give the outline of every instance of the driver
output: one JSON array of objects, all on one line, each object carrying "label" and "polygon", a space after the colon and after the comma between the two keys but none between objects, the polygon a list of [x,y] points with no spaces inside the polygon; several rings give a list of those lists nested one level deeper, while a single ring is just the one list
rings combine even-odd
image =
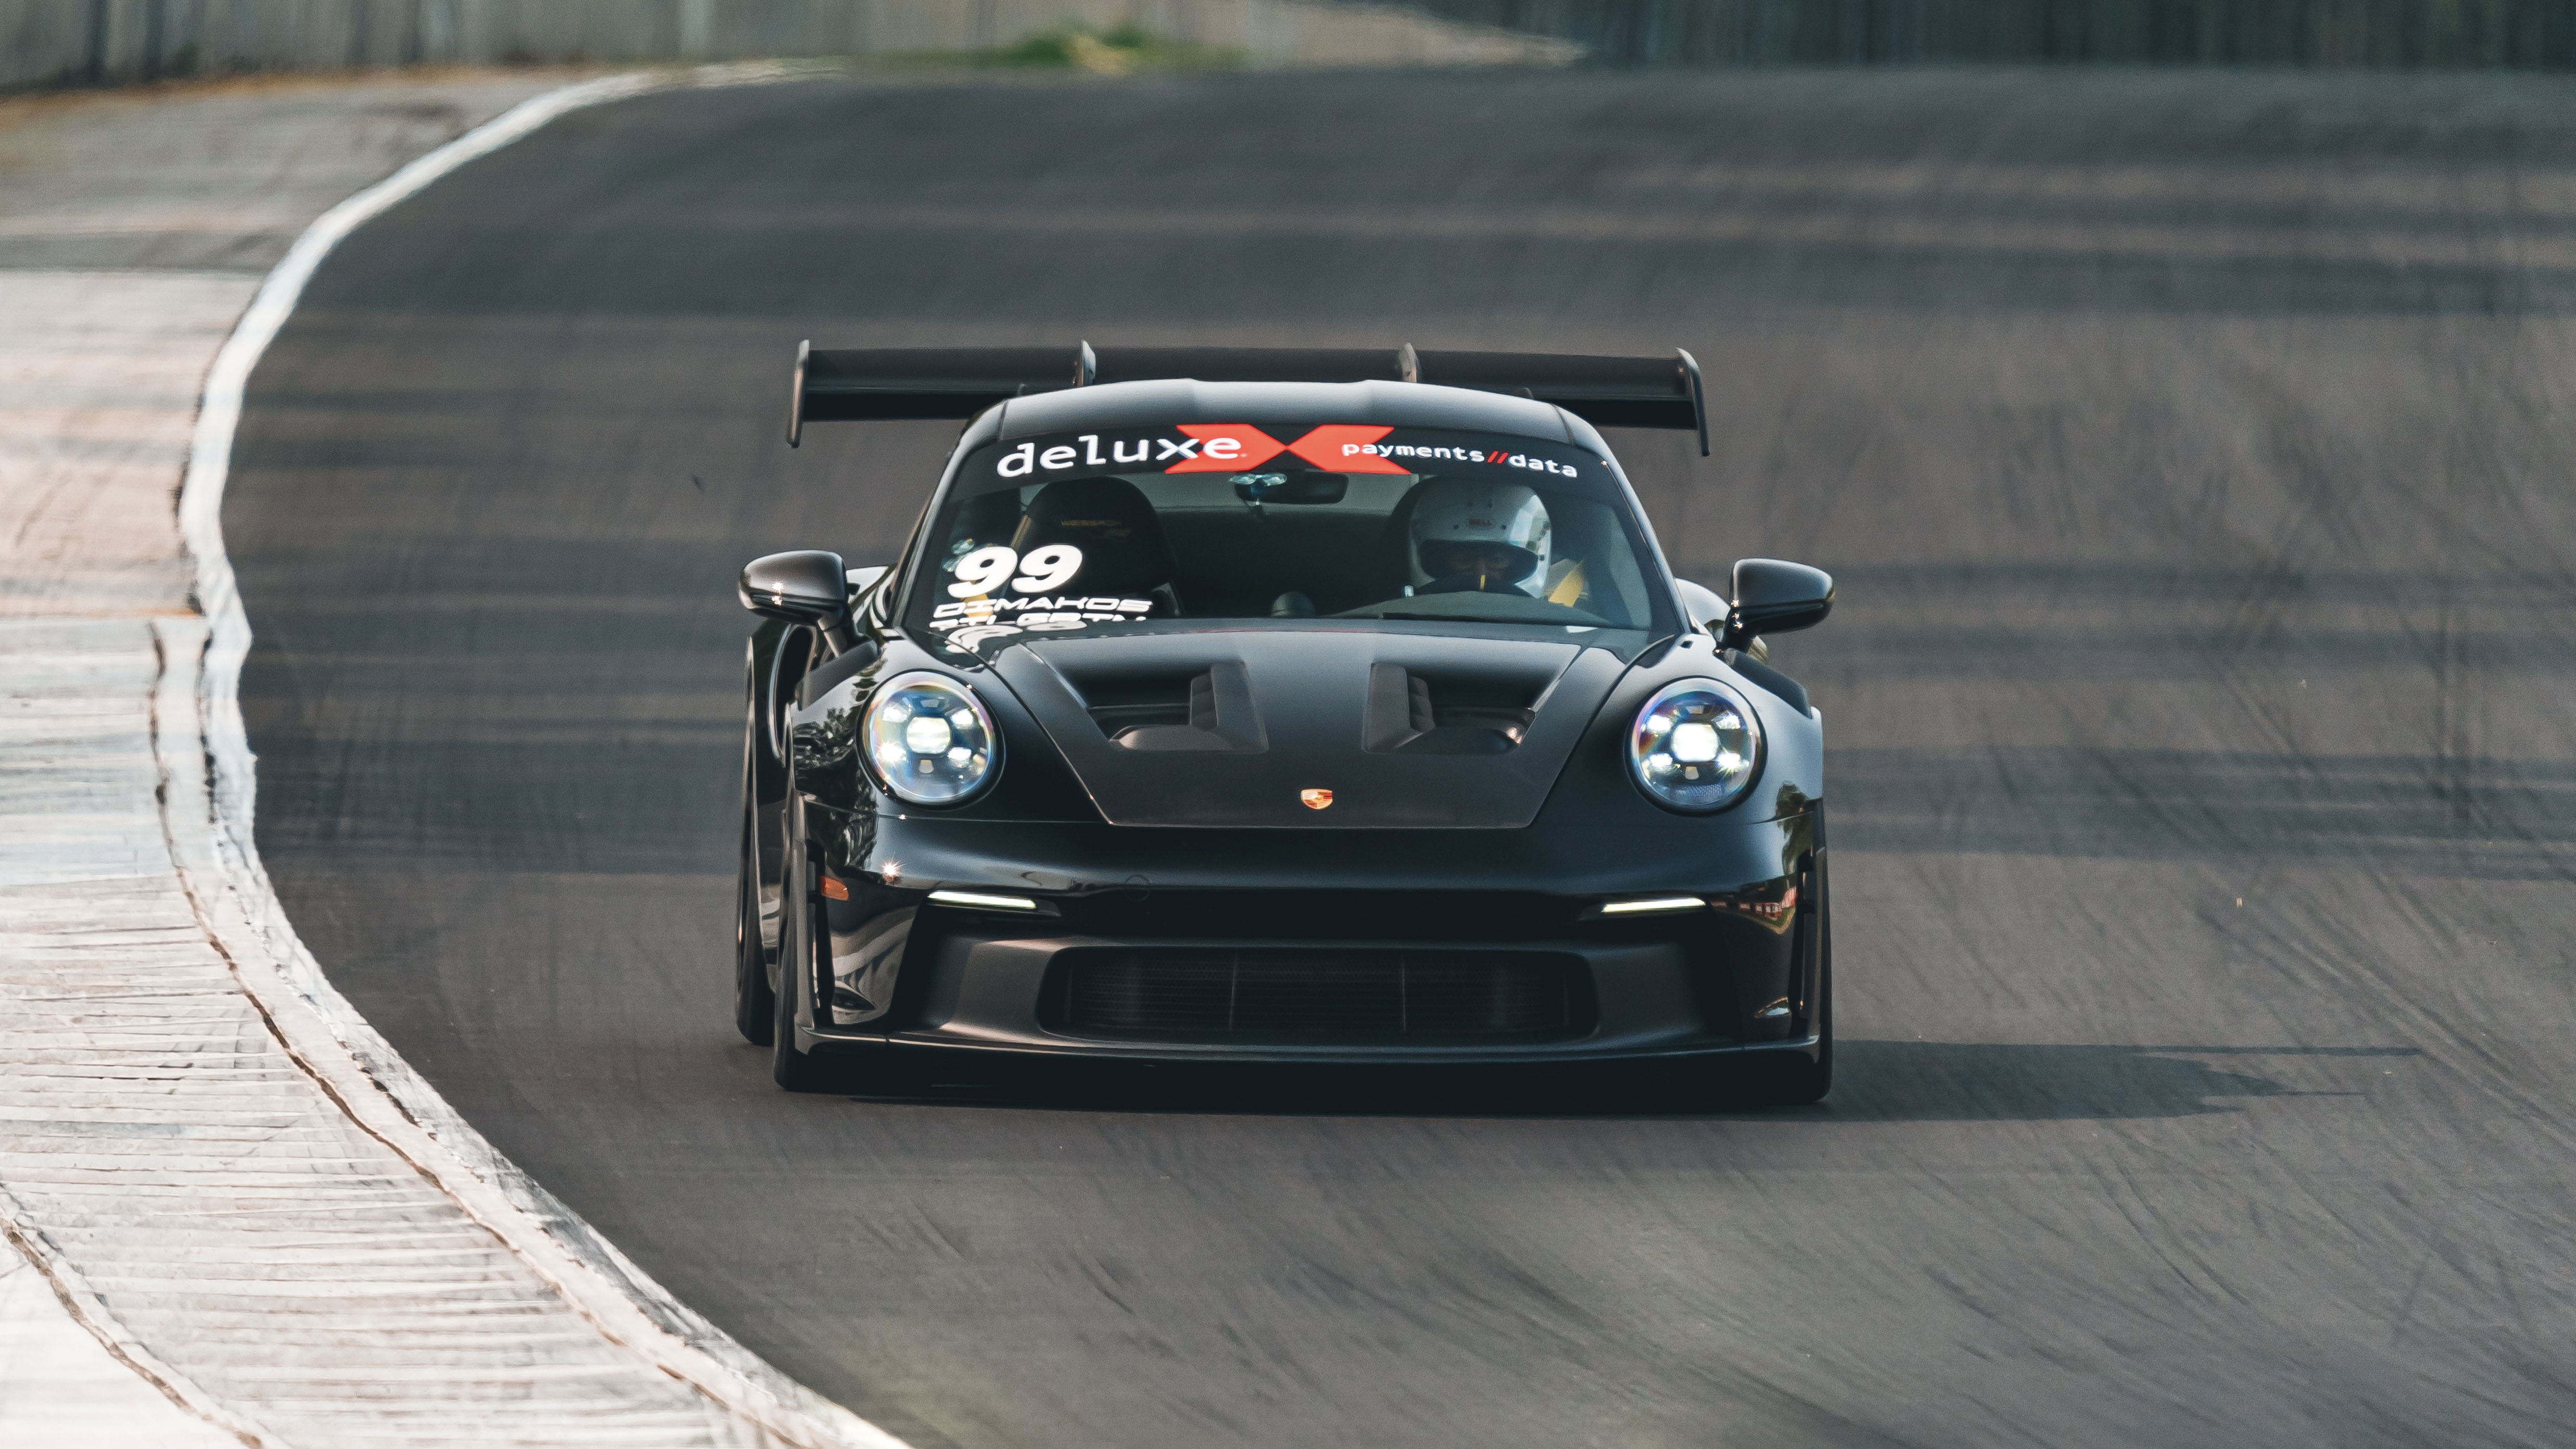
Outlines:
[{"label": "driver", "polygon": [[1513,593],[1540,598],[1549,561],[1550,523],[1547,507],[1530,487],[1517,484],[1434,478],[1423,485],[1410,521],[1412,590],[1416,594],[1468,592]]}]

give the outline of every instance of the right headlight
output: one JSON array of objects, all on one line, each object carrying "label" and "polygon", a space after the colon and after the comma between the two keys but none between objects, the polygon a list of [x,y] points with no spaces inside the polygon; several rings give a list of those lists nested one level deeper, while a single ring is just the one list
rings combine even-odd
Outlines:
[{"label": "right headlight", "polygon": [[1696,813],[1714,812],[1737,802],[1759,773],[1763,740],[1757,715],[1735,690],[1713,679],[1690,679],[1671,684],[1658,691],[1637,714],[1628,735],[1628,763],[1633,778],[1652,799],[1672,809]]},{"label": "right headlight", "polygon": [[987,710],[965,683],[937,673],[917,671],[897,676],[878,687],[865,712],[864,749],[876,776],[899,798],[918,805],[959,804],[979,793],[999,771],[1002,742]]}]

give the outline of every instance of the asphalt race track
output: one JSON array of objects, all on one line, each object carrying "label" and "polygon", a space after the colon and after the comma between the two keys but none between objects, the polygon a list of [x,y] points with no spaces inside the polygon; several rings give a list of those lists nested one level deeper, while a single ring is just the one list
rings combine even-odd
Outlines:
[{"label": "asphalt race track", "polygon": [[[2542,78],[2059,71],[1190,78],[1092,84],[832,81],[647,98],[577,115],[444,181],[360,232],[329,263],[255,378],[225,524],[259,637],[244,688],[262,768],[261,844],[296,922],[343,989],[487,1134],[672,1288],[788,1371],[923,1445],[2564,1445],[2576,1407],[2576,244],[2576,83]],[[1189,341],[1692,350],[1707,364],[1718,456],[1703,464],[1673,434],[1617,437],[1678,567],[1714,584],[1739,554],[1813,561],[1841,579],[1836,617],[1779,649],[1826,711],[1835,842],[1841,1086],[1815,1110],[1677,1115],[1614,1083],[1039,1078],[897,1102],[782,1096],[727,1020],[741,636],[731,578],[748,556],[798,545],[881,559],[910,524],[953,429],[936,423],[817,427],[797,453],[780,440],[794,344]]]}]

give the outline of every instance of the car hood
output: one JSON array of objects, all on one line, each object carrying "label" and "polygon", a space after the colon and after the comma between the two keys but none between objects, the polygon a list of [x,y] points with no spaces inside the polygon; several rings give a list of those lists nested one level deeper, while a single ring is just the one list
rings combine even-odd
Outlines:
[{"label": "car hood", "polygon": [[1018,640],[993,657],[994,671],[1035,718],[1109,822],[1117,825],[1308,828],[1518,828],[1530,823],[1626,662],[1609,650],[1573,642],[1531,642],[1320,628]]}]

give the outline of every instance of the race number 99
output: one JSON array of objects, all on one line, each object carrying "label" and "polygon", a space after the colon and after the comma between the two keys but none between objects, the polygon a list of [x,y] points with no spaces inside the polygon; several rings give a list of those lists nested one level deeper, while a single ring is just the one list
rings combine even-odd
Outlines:
[{"label": "race number 99", "polygon": [[964,555],[955,565],[956,581],[948,585],[948,593],[957,598],[987,597],[1007,579],[1014,591],[1029,594],[1052,593],[1073,579],[1081,568],[1083,556],[1079,547],[1061,543],[1042,546],[1023,557],[1008,546],[987,546]]}]

